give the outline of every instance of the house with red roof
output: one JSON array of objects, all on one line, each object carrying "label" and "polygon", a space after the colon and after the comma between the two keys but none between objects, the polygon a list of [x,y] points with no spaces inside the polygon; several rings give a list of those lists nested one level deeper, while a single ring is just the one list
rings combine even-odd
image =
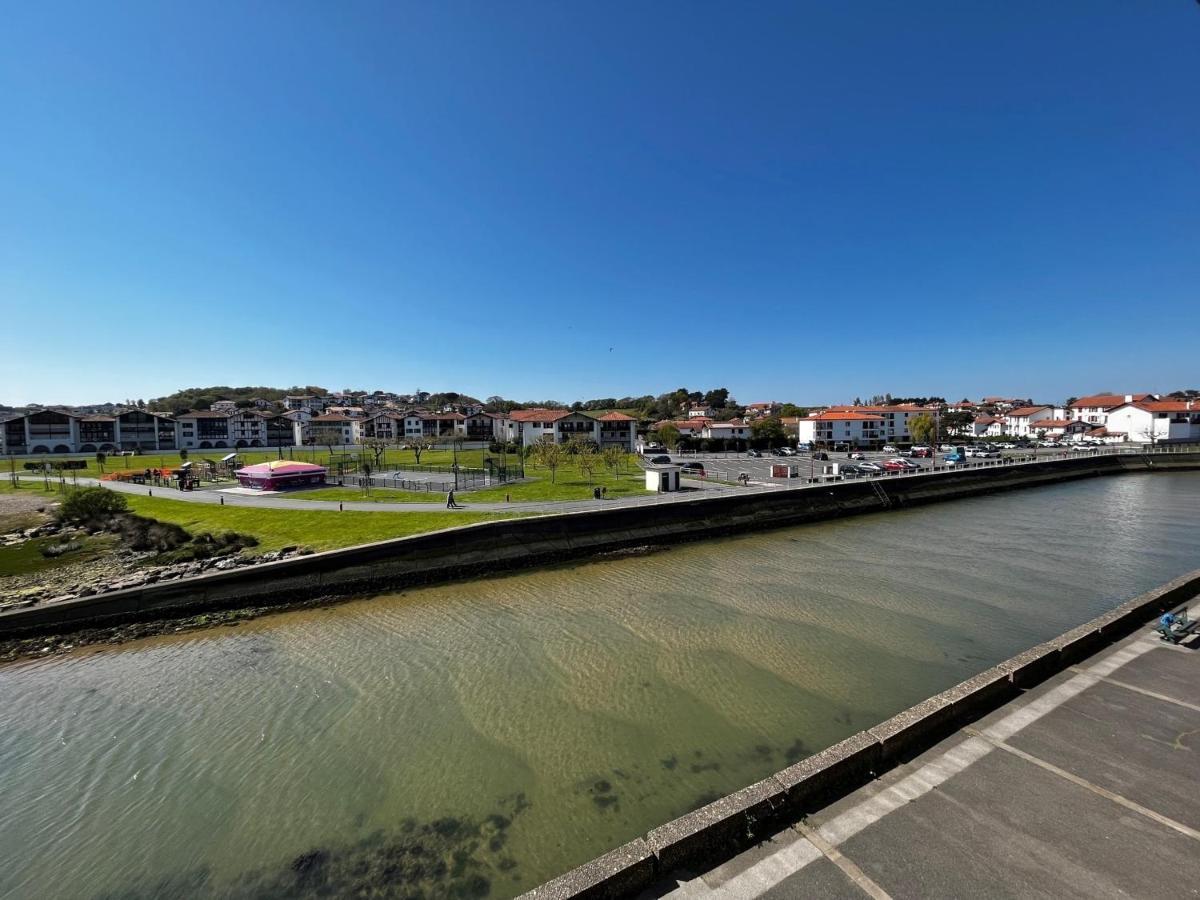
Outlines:
[{"label": "house with red roof", "polygon": [[884,443],[886,421],[883,416],[863,411],[858,408],[832,408],[821,413],[799,418],[797,425],[798,440],[802,443],[825,445],[846,444],[853,447],[866,448],[876,447]]},{"label": "house with red roof", "polygon": [[826,412],[855,412],[870,416],[877,416],[882,420],[880,439],[883,443],[907,443],[912,441],[909,425],[910,420],[917,415],[927,415],[934,419],[935,427],[940,418],[940,412],[936,409],[931,409],[917,404],[894,404],[879,406],[831,406]]},{"label": "house with red roof", "polygon": [[1097,427],[1106,425],[1109,411],[1130,403],[1138,403],[1150,400],[1158,400],[1157,395],[1148,393],[1118,395],[1112,394],[1099,394],[1078,398],[1069,404],[1069,413],[1068,418],[1085,421]]},{"label": "house with red roof", "polygon": [[1111,441],[1122,440],[1155,444],[1166,441],[1200,441],[1200,401],[1170,399],[1146,399],[1124,403],[1107,411],[1104,439]]},{"label": "house with red roof", "polygon": [[523,409],[510,412],[502,424],[503,432],[508,441],[528,446],[541,442],[567,443],[572,440],[592,441],[601,449],[616,445],[629,452],[634,452],[636,433],[636,420],[622,413],[612,412],[597,416],[561,409]]}]

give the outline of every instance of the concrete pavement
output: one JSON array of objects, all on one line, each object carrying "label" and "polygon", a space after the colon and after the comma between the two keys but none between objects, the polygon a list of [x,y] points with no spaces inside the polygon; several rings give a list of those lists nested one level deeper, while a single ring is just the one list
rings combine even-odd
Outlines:
[{"label": "concrete pavement", "polygon": [[1149,625],[1129,639],[1046,682],[849,795],[706,873],[681,872],[646,895],[680,898],[789,898],[1138,897],[1200,897],[1194,862],[1200,855],[1200,656],[1193,647],[1171,647],[1151,635]]},{"label": "concrete pavement", "polygon": [[[310,500],[298,499],[296,492],[289,495],[235,493],[212,488],[181,492],[176,488],[88,478],[79,478],[66,483],[82,486],[101,486],[117,492],[205,504],[259,508],[363,511],[372,512],[442,512],[448,515],[466,512],[495,512],[546,513],[590,511],[615,507],[633,507],[685,501],[703,496],[710,497],[728,493],[743,494],[757,490],[776,491],[777,487],[745,488],[683,479],[683,484],[690,489],[676,493],[614,498],[595,500],[494,503],[472,502],[469,493],[457,493],[456,498],[462,509],[446,509],[444,494],[432,493],[436,501],[427,503],[415,502],[394,503],[365,501]],[[43,480],[36,476],[21,476],[22,481],[37,482]]]}]

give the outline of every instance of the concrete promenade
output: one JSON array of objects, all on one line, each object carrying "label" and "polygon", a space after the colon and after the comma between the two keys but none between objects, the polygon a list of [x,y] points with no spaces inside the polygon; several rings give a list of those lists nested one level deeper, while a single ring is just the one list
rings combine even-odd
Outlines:
[{"label": "concrete promenade", "polygon": [[705,898],[964,898],[968,897],[1173,898],[1200,896],[1196,865],[1200,857],[1200,658],[1196,640],[1177,648],[1157,640],[1149,624],[1129,638],[1059,674],[852,793],[705,873],[679,871],[642,897]]},{"label": "concrete promenade", "polygon": [[[449,515],[466,512],[510,512],[539,513],[593,511],[600,509],[656,505],[733,494],[744,494],[756,491],[777,492],[779,487],[747,488],[685,480],[684,484],[688,489],[675,493],[601,499],[555,500],[502,503],[471,502],[469,493],[455,494],[461,509],[446,509],[444,493],[432,492],[433,503],[318,500],[299,499],[295,493],[290,497],[268,494],[237,493],[212,488],[184,491],[171,487],[157,487],[117,481],[102,481],[91,478],[67,479],[68,485],[101,486],[117,492],[204,504],[259,508],[362,511],[369,512],[443,512]],[[34,483],[42,481],[39,476],[20,476],[20,480]]]}]

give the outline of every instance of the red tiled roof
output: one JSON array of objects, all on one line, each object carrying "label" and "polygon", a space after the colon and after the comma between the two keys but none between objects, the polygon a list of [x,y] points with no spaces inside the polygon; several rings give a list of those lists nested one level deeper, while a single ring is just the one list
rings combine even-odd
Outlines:
[{"label": "red tiled roof", "polygon": [[1022,417],[1029,416],[1037,412],[1052,408],[1046,405],[1036,405],[1013,409],[1008,411],[1007,415],[1010,417]]},{"label": "red tiled roof", "polygon": [[805,420],[810,421],[884,421],[881,416],[852,411],[848,409],[831,409],[825,412],[807,417]]},{"label": "red tiled roof", "polygon": [[326,414],[315,416],[309,422],[350,422],[355,421],[350,417],[342,414],[334,413],[326,413]]},{"label": "red tiled roof", "polygon": [[899,404],[890,406],[857,406],[849,405],[833,406],[829,407],[829,411],[847,412],[852,411],[858,411],[871,413],[892,412],[924,412],[927,408],[914,404]]},{"label": "red tiled roof", "polygon": [[193,410],[182,415],[178,418],[229,418],[230,414],[209,410]]},{"label": "red tiled roof", "polygon": [[552,422],[566,417],[572,414],[567,410],[527,409],[525,410],[514,410],[509,416],[513,421],[524,422]]},{"label": "red tiled roof", "polygon": [[[1102,394],[1079,398],[1070,404],[1070,408],[1096,407],[1108,409],[1123,405],[1128,402],[1125,395]],[[1148,393],[1131,394],[1132,402],[1140,402],[1154,396]]]},{"label": "red tiled roof", "polygon": [[1136,402],[1132,405],[1147,411],[1156,412],[1195,412],[1200,413],[1200,401],[1173,400],[1148,401]]},{"label": "red tiled roof", "polygon": [[598,417],[598,421],[635,421],[634,418],[619,412],[610,412]]}]

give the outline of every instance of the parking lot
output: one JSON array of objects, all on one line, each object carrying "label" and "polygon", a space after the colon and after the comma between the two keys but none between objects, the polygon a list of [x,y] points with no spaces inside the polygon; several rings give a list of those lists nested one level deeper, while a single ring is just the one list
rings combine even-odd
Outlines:
[{"label": "parking lot", "polygon": [[[858,465],[864,462],[871,462],[879,465],[902,454],[864,450],[851,452],[862,454],[863,459],[852,459],[847,452],[822,451],[828,459],[820,459],[818,455],[802,452],[792,456],[776,456],[773,451],[762,451],[760,459],[743,453],[707,453],[695,451],[649,452],[643,457],[647,463],[652,457],[667,456],[676,464],[700,463],[704,468],[703,476],[683,471],[684,478],[737,484],[740,475],[746,474],[752,484],[775,484],[784,485],[797,479],[806,480],[826,475],[828,467],[836,463]],[[910,462],[923,469],[945,465],[943,457],[947,451],[936,450],[932,458],[908,458]],[[1041,449],[1036,451],[1037,457],[1049,459],[1071,454],[1070,450]],[[1013,457],[1025,460],[1036,452],[1032,450],[1001,450],[1001,458]],[[793,473],[790,477],[771,473],[778,466],[788,466]],[[969,462],[983,461],[970,458]]]}]

